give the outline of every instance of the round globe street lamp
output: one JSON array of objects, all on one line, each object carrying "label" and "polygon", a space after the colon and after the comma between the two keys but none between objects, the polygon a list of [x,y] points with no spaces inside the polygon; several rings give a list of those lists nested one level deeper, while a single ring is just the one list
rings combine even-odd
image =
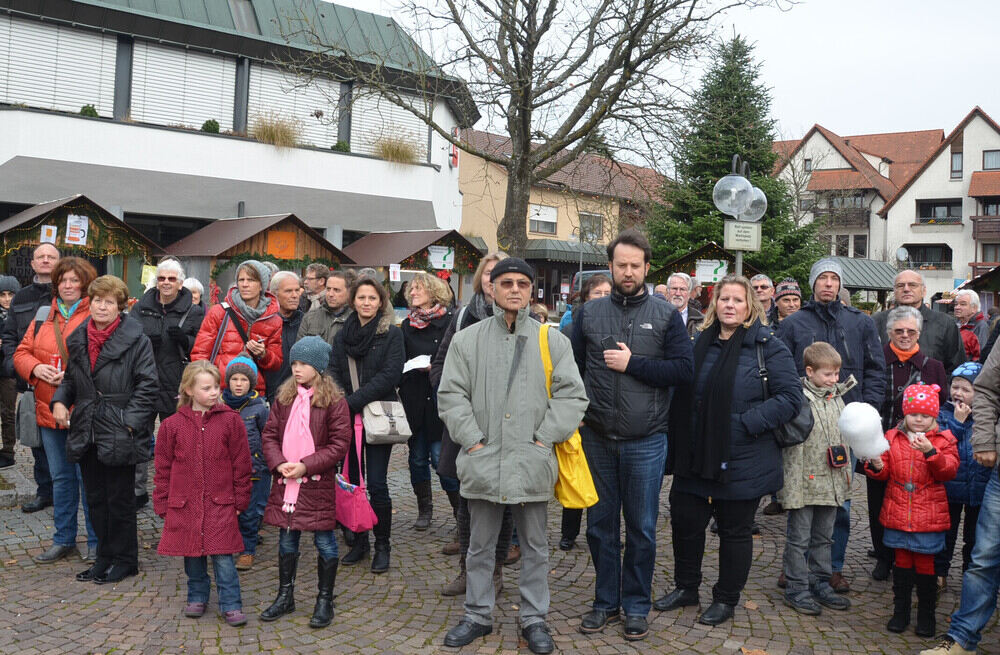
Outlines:
[{"label": "round globe street lamp", "polygon": [[767,198],[762,190],[752,185],[748,179],[750,166],[735,154],[732,159],[732,172],[719,180],[713,190],[713,203],[721,213],[733,217],[734,221],[725,221],[725,248],[735,251],[735,273],[742,276],[742,258],[744,250],[760,250],[760,225],[744,225],[758,223],[763,217],[767,208]]}]

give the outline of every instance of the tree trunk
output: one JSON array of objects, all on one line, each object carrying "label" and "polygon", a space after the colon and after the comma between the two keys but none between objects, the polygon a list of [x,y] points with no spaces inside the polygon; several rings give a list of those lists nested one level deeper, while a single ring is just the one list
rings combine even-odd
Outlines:
[{"label": "tree trunk", "polygon": [[527,216],[532,178],[532,172],[524,159],[512,160],[507,170],[508,176],[504,215],[497,229],[497,237],[498,247],[509,255],[523,258],[527,244]]}]

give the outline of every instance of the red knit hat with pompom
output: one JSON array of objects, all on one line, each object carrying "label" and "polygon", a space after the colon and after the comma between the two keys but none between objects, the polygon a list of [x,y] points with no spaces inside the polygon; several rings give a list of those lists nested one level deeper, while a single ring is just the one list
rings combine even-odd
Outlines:
[{"label": "red knit hat with pompom", "polygon": [[931,416],[936,418],[939,413],[939,398],[940,386],[936,384],[928,385],[915,384],[907,387],[904,392],[902,402],[903,415],[916,414],[921,414]]}]

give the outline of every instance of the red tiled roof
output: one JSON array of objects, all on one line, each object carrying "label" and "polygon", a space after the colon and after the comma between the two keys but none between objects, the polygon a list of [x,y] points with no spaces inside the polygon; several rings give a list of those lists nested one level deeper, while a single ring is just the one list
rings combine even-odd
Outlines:
[{"label": "red tiled roof", "polygon": [[[539,184],[549,186],[563,187],[575,191],[601,196],[606,196],[638,202],[647,202],[656,197],[666,178],[655,170],[617,161],[592,154],[583,154]],[[473,147],[498,156],[509,157],[512,151],[510,137],[476,130],[463,130],[462,138]]]},{"label": "red tiled roof", "polygon": [[772,144],[772,151],[778,155],[771,175],[777,175],[797,149],[802,140],[784,140],[782,141],[774,141]]},{"label": "red tiled roof", "polygon": [[864,176],[858,171],[851,169],[818,169],[812,171],[807,189],[811,191],[831,191],[849,189],[867,189],[872,188]]},{"label": "red tiled roof", "polygon": [[879,157],[890,159],[889,172],[890,180],[898,187],[905,183],[926,159],[928,155],[936,149],[945,138],[944,130],[930,130],[849,136],[843,138],[852,147],[862,152]]},{"label": "red tiled roof", "polygon": [[1000,196],[1000,171],[977,171],[972,173],[968,194],[972,198],[991,196]]},{"label": "red tiled roof", "polygon": [[854,188],[868,188],[876,190],[883,199],[888,200],[896,191],[896,185],[890,180],[882,176],[862,154],[846,143],[843,138],[817,124],[814,128],[831,144],[866,181],[867,186]]}]

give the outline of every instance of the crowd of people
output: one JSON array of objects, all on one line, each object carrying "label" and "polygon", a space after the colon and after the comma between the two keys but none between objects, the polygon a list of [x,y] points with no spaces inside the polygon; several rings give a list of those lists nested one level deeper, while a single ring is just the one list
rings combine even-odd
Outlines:
[{"label": "crowd of people", "polygon": [[[208,610],[211,561],[221,615],[233,627],[246,624],[238,573],[254,567],[262,523],[278,528],[278,594],[258,618],[270,622],[294,611],[301,532],[311,532],[317,555],[318,592],[309,626],[330,626],[338,567],[369,561],[372,574],[390,570],[394,511],[387,478],[394,444],[404,444],[417,513],[406,529],[425,532],[433,521],[434,476],[449,502],[456,531],[442,552],[459,555],[456,577],[441,588],[444,595],[465,597],[464,612],[443,643],[461,647],[490,632],[504,563],[520,558],[519,630],[533,653],[551,653],[548,510],[559,471],[555,448],[578,430],[599,500],[586,510],[563,509],[558,547],[573,550],[583,525],[595,576],[593,601],[580,618],[579,631],[598,634],[619,623],[625,640],[640,641],[649,634],[648,613],[701,605],[702,566],[709,529],[719,536],[719,576],[697,621],[713,627],[732,619],[752,567],[757,512],[788,515],[782,574],[776,581],[790,610],[812,615],[851,608],[845,565],[854,475],[866,477],[869,534],[874,580],[892,579],[891,633],[908,629],[916,590],[916,635],[935,637],[937,594],[947,586],[961,530],[961,603],[939,644],[922,655],[973,653],[996,606],[1000,569],[1000,429],[1000,355],[991,354],[1000,323],[986,320],[975,292],[963,289],[954,298],[954,316],[928,308],[921,274],[905,270],[896,277],[892,308],[870,316],[852,306],[838,261],[824,258],[811,266],[808,300],[796,280],[729,275],[716,283],[705,307],[694,279],[680,271],[652,290],[646,283],[652,250],[641,232],[626,229],[608,246],[609,274],[589,276],[556,330],[531,303],[536,273],[527,262],[500,252],[484,256],[474,276],[472,298],[459,307],[447,281],[418,272],[402,293],[409,312],[397,325],[389,289],[377,278],[310,264],[301,277],[265,262],[246,260],[235,269],[235,283],[213,305],[176,258],[159,262],[154,285],[130,308],[126,283],[44,243],[33,251],[31,285],[1,275],[0,467],[13,466],[14,436],[31,447],[37,491],[24,512],[53,508],[53,543],[34,559],[42,565],[79,556],[88,566],[75,579],[98,584],[118,583],[140,571],[135,512],[148,502],[148,462],[153,461],[153,511],[164,520],[158,553],[182,558],[188,586],[184,616],[198,619]],[[654,601],[653,579],[662,486],[668,478],[673,587]],[[368,491],[371,533],[338,525],[338,496],[356,485]],[[873,431],[885,447],[860,457],[847,445],[855,432]],[[401,439],[387,439],[368,422],[372,412],[408,426]],[[852,409],[864,405],[879,420],[863,425]],[[80,503],[85,519],[86,549],[77,546]]]}]

